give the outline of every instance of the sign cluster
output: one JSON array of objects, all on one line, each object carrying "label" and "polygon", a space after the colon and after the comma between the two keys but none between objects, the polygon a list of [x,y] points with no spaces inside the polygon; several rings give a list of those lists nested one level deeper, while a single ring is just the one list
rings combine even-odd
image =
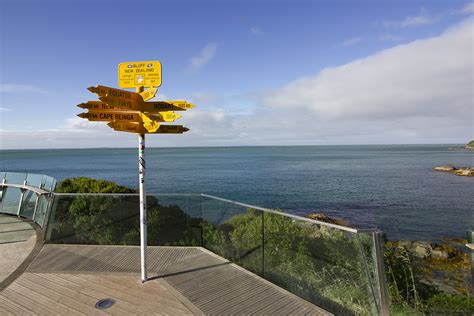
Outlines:
[{"label": "sign cluster", "polygon": [[[154,97],[157,91],[157,86],[161,85],[161,64],[157,61],[139,62],[123,63],[119,64],[119,86],[125,88],[130,88],[135,87],[138,92],[133,92],[99,85],[94,87],[88,87],[89,91],[98,95],[99,101],[88,101],[77,106],[89,111],[77,115],[80,117],[92,121],[102,121],[109,122],[107,125],[117,131],[144,134],[180,134],[190,130],[182,125],[164,125],[160,123],[174,122],[182,116],[174,111],[186,111],[195,105],[182,100],[166,101],[146,102]],[[147,90],[143,90],[144,87],[150,87]]]}]

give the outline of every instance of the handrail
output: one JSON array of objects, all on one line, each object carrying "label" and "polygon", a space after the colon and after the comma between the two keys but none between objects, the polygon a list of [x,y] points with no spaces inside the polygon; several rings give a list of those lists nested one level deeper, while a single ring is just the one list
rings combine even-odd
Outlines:
[{"label": "handrail", "polygon": [[205,194],[201,194],[201,196],[229,203],[240,206],[254,209],[269,213],[275,214],[292,218],[296,220],[304,221],[340,230],[347,231],[353,233],[359,233],[374,232],[374,229],[357,229],[329,223],[311,219],[303,217],[296,215],[290,214],[275,210],[265,208],[243,203],[238,202]]},{"label": "handrail", "polygon": [[[94,196],[105,196],[116,195],[135,196],[139,196],[139,193],[63,193],[53,192],[54,195],[61,196],[79,196],[83,195]],[[197,193],[156,193],[158,194],[148,192],[147,195],[150,196],[201,196],[201,194]]]},{"label": "handrail", "polygon": [[42,195],[49,194],[50,192],[46,190],[41,189],[36,187],[26,185],[9,183],[0,183],[0,186],[3,187],[13,187],[22,189],[29,190],[40,195]]}]

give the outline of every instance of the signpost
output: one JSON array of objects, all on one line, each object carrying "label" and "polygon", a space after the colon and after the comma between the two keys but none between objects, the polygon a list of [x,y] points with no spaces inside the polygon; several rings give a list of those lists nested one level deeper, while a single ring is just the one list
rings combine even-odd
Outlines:
[{"label": "signpost", "polygon": [[161,122],[173,122],[182,116],[172,111],[185,111],[196,106],[183,100],[146,102],[155,97],[158,88],[161,84],[161,63],[157,61],[143,61],[141,62],[128,62],[120,63],[118,67],[118,85],[122,88],[135,88],[135,92],[98,85],[94,87],[88,87],[89,91],[98,95],[100,101],[90,101],[76,105],[89,111],[77,115],[80,117],[92,121],[106,121],[110,127],[116,131],[137,133],[139,137],[139,176],[140,208],[141,282],[147,281],[147,224],[145,174],[146,169],[145,152],[145,134],[181,134],[190,130],[180,125],[162,125]]},{"label": "signpost", "polygon": [[156,114],[146,114],[142,112],[129,112],[117,110],[104,111],[94,110],[89,110],[89,112],[85,113],[78,114],[79,117],[88,119],[90,121],[130,121],[139,122],[141,121],[148,122],[153,120],[157,122],[173,122],[182,116],[173,112],[159,112]]}]

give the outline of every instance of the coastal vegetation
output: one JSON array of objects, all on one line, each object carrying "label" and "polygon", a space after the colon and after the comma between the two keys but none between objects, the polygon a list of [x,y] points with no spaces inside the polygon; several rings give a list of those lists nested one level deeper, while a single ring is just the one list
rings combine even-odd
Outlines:
[{"label": "coastal vegetation", "polygon": [[471,140],[467,145],[466,143],[466,148],[469,149],[474,149],[474,140]]},{"label": "coastal vegetation", "polygon": [[[148,196],[148,245],[202,246],[288,290],[311,302],[337,314],[350,315],[363,315],[376,314],[376,294],[371,235],[353,234],[324,226],[252,209],[231,209],[228,205],[218,204],[193,212],[200,207],[198,203],[176,200],[170,202],[153,196]],[[457,314],[461,315],[474,313],[474,301],[470,293],[470,262],[467,252],[462,250],[463,240],[446,240],[443,244],[418,241],[386,241],[384,257],[392,314],[404,315],[409,314]],[[60,196],[50,224],[52,228],[49,241],[55,243],[110,244],[139,245],[138,195],[110,195],[93,196]],[[58,192],[132,193],[137,191],[107,181],[84,178],[64,179],[58,186]],[[343,225],[347,223],[319,214],[312,217],[320,220]]]}]

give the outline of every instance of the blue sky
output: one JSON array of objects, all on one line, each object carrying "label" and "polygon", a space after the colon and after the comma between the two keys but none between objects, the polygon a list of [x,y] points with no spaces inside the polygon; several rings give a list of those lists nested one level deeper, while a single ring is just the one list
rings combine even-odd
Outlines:
[{"label": "blue sky", "polygon": [[[184,135],[150,135],[148,146],[207,146],[266,145],[465,142],[474,136],[472,131],[473,61],[468,58],[473,46],[472,17],[474,6],[471,1],[152,1],[0,1],[1,11],[0,148],[115,147],[135,146],[136,138],[133,134],[114,133],[103,123],[89,123],[75,116],[82,111],[74,105],[96,98],[85,89],[96,84],[117,86],[117,64],[124,61],[160,60],[163,66],[163,83],[156,99],[184,99],[194,101],[198,107],[184,113],[180,122],[192,130]],[[440,82],[425,83],[433,74],[452,79],[439,91]],[[459,111],[460,118],[442,116],[448,111]],[[349,116],[340,115],[360,108],[359,112]],[[408,73],[412,64],[421,68]],[[430,51],[432,41],[436,52]],[[423,97],[416,94],[425,89]],[[344,81],[345,87],[336,86]]]}]

